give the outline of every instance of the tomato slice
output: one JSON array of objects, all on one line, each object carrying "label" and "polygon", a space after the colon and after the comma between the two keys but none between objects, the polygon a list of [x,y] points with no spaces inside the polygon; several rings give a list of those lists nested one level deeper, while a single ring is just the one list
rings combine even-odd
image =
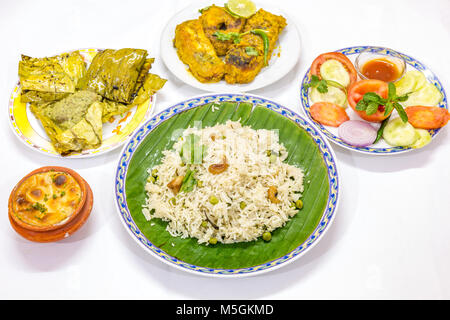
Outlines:
[{"label": "tomato slice", "polygon": [[318,56],[313,62],[311,66],[310,73],[311,75],[315,75],[321,78],[320,73],[320,69],[322,64],[328,60],[334,59],[340,62],[345,68],[349,72],[350,82],[347,88],[351,86],[355,82],[357,81],[357,73],[355,68],[352,62],[343,54],[339,52],[327,52],[329,53],[324,53]]},{"label": "tomato slice", "polygon": [[332,103],[328,102],[318,102],[313,104],[310,108],[311,115],[313,119],[320,123],[324,125],[336,127],[349,120],[349,118],[344,108]]},{"label": "tomato slice", "polygon": [[363,97],[365,93],[369,92],[373,92],[377,94],[382,98],[386,99],[388,95],[388,85],[386,82],[379,80],[361,80],[354,83],[348,90],[348,102],[352,109],[363,119],[370,122],[381,122],[391,114],[384,115],[385,110],[384,106],[379,106],[377,112],[371,115],[367,115],[365,111],[356,110],[356,105]]},{"label": "tomato slice", "polygon": [[408,121],[413,127],[421,129],[437,129],[445,126],[450,119],[450,113],[446,109],[438,107],[418,106],[411,106],[404,109],[408,116]]}]

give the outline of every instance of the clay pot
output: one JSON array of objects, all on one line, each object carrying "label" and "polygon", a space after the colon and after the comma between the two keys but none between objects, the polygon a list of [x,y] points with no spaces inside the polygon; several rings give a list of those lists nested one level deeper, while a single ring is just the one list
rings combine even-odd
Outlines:
[{"label": "clay pot", "polygon": [[[51,242],[60,240],[68,237],[80,228],[85,222],[89,216],[93,205],[93,193],[88,183],[77,173],[73,170],[68,168],[55,166],[45,166],[37,169],[31,172],[21,179],[13,189],[10,195],[8,205],[8,214],[11,225],[16,232],[26,239],[37,242]],[[49,172],[49,171],[62,172],[73,177],[80,187],[81,194],[81,198],[75,211],[66,219],[63,222],[51,225],[40,226],[30,224],[18,218],[14,211],[13,203],[18,189],[27,179],[36,174],[40,173]]]}]

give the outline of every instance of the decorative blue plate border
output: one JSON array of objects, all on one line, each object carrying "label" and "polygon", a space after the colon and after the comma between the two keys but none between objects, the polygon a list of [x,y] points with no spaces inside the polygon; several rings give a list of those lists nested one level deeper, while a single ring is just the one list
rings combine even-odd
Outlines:
[{"label": "decorative blue plate border", "polygon": [[[308,97],[308,90],[304,87],[310,80],[310,69],[308,69],[305,74],[301,83],[300,94],[303,110],[312,123],[331,141],[345,148],[364,153],[381,155],[396,154],[412,150],[414,149],[410,147],[400,147],[378,148],[374,146],[358,147],[353,146],[345,142],[340,138],[332,133],[324,126],[313,119],[310,112],[310,105]],[[442,108],[448,109],[447,99],[445,91],[441,83],[432,71],[423,64],[415,59],[407,55],[397,51],[405,60],[408,65],[424,73],[428,81],[429,81],[436,86],[443,96],[443,98],[439,105]],[[342,49],[336,51],[349,56],[357,54],[364,50],[374,51],[382,49],[385,54],[389,55],[392,49],[372,46],[355,46]],[[433,138],[437,135],[440,129],[430,130],[429,131]]]},{"label": "decorative blue plate border", "polygon": [[[338,172],[334,152],[324,137],[314,126],[297,114],[279,104],[259,96],[246,94],[210,94],[192,98],[174,105],[158,114],[144,124],[136,131],[123,148],[121,153],[116,171],[114,186],[116,198],[116,203],[120,218],[127,230],[138,243],[148,252],[165,262],[182,270],[204,275],[217,276],[241,276],[257,274],[275,269],[299,257],[316,244],[332,223],[337,209],[339,198],[339,185]],[[125,183],[129,164],[135,151],[150,132],[166,120],[181,112],[212,102],[220,102],[222,101],[248,102],[256,105],[260,105],[272,110],[293,121],[307,132],[317,144],[328,171],[329,193],[327,204],[319,223],[310,236],[298,247],[285,256],[263,264],[248,268],[232,269],[216,269],[201,267],[187,263],[169,255],[151,243],[137,227],[129,211],[126,198]]]}]

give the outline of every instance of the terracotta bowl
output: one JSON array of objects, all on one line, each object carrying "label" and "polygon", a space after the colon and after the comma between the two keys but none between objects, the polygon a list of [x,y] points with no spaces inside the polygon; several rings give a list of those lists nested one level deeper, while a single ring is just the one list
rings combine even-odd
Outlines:
[{"label": "terracotta bowl", "polygon": [[[72,234],[82,226],[89,216],[93,205],[93,193],[88,183],[77,173],[73,170],[68,168],[55,166],[45,166],[37,169],[31,172],[21,179],[13,189],[10,195],[8,205],[8,214],[11,225],[15,231],[28,240],[39,242],[48,242],[57,241],[66,238]],[[49,172],[49,171],[62,172],[73,177],[80,187],[81,198],[73,213],[63,221],[52,225],[40,226],[30,224],[20,219],[15,213],[13,203],[18,189],[27,179],[36,174],[40,173]]]}]

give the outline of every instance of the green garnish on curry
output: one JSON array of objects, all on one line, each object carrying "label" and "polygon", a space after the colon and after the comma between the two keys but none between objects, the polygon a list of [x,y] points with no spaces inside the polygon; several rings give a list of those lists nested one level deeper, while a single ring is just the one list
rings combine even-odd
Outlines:
[{"label": "green garnish on curry", "polygon": [[[247,34],[251,33],[259,36],[262,38],[264,47],[264,65],[267,65],[267,60],[269,49],[270,44],[269,43],[269,39],[267,34],[268,30],[258,29],[254,29],[249,31],[241,33],[233,32],[226,33],[217,31],[213,34],[218,40],[225,41],[232,40],[236,44],[240,43],[241,37]],[[246,47],[245,50],[248,55],[252,56],[259,55],[255,50],[248,49],[254,47]]]}]

